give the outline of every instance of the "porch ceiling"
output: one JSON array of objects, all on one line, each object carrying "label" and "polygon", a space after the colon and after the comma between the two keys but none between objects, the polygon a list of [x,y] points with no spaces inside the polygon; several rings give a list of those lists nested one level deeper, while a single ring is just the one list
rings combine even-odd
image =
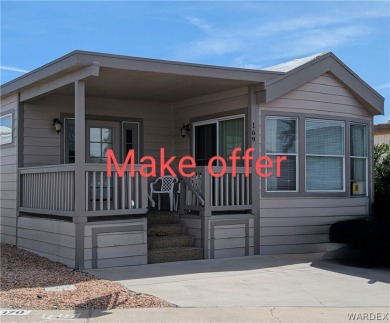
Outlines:
[{"label": "porch ceiling", "polygon": [[[95,97],[101,97],[121,99],[130,99],[160,101],[177,101],[232,89],[253,84],[257,84],[260,82],[215,78],[161,73],[142,71],[126,70],[101,67],[99,77],[90,77],[86,79],[86,96]],[[73,95],[75,87],[71,84],[57,89],[54,93],[65,95]]]}]

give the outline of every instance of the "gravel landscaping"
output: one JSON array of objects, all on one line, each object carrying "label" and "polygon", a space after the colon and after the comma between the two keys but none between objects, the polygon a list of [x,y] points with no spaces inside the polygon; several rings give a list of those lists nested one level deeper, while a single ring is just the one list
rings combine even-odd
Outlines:
[{"label": "gravel landscaping", "polygon": [[[173,307],[175,306],[154,296],[132,292],[121,285],[107,280],[97,278],[89,274],[80,271],[76,271],[64,265],[26,251],[11,245],[2,243],[0,248],[1,264],[0,289],[0,307],[5,308],[32,309],[100,309],[154,307]],[[61,285],[74,285],[76,290],[52,291],[45,291],[46,287],[60,286]]]}]

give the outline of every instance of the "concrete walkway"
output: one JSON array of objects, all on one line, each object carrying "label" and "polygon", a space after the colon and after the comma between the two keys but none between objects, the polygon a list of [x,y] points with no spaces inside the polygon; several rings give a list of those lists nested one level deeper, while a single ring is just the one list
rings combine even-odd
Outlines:
[{"label": "concrete walkway", "polygon": [[181,307],[342,307],[390,307],[390,273],[389,268],[375,268],[369,269],[341,265],[333,261],[320,260],[308,261],[304,255],[303,259],[292,256],[254,256],[250,257],[192,261],[129,267],[120,267],[108,269],[88,270],[91,274],[121,283],[134,292],[150,294],[168,301]]},{"label": "concrete walkway", "polygon": [[310,258],[306,255],[296,256],[287,255],[278,257],[268,256],[259,256],[213,260],[207,260],[94,270],[89,270],[92,274],[121,283],[130,289],[137,292],[151,294],[176,304],[181,308],[151,308],[112,310],[41,311],[35,310],[16,316],[14,312],[1,312],[0,322],[27,322],[40,323],[61,321],[62,323],[71,322],[87,323],[92,322],[153,322],[166,323],[205,322],[256,322],[289,323],[314,322],[318,323],[333,322],[390,322],[390,268],[376,268],[368,269],[341,265],[334,261],[327,261],[316,255]]}]

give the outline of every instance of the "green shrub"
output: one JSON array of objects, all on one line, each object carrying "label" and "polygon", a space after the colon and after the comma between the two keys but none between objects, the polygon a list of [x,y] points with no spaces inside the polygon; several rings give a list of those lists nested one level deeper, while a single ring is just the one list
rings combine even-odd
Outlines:
[{"label": "green shrub", "polygon": [[375,215],[379,217],[390,217],[390,144],[379,144],[374,146],[374,181],[375,203]]}]

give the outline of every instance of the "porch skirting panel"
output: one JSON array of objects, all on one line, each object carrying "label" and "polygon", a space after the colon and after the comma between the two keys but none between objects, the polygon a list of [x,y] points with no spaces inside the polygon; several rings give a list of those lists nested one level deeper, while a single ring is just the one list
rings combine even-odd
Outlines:
[{"label": "porch skirting panel", "polygon": [[235,215],[223,215],[213,216],[210,218],[208,226],[209,230],[209,259],[215,259],[229,257],[238,257],[254,255],[254,220],[253,215],[247,214],[239,214]]},{"label": "porch skirting panel", "polygon": [[147,264],[147,222],[146,218],[132,220],[109,222],[89,223],[85,224],[84,235],[84,268],[88,269],[93,268],[101,268],[122,266],[139,265]]},{"label": "porch skirting panel", "polygon": [[18,221],[18,236],[17,245],[21,248],[30,251],[54,261],[60,262],[73,268],[75,267],[76,231],[76,227],[74,223],[57,220],[53,220],[33,217],[20,217]]},{"label": "porch skirting panel", "polygon": [[[232,257],[239,257],[251,255],[254,255],[254,216],[250,214],[230,214],[226,215],[219,215],[211,216],[207,222],[208,238],[208,243],[204,243],[203,245],[207,245],[207,254],[209,259],[214,259]],[[188,214],[180,215],[180,222],[186,226],[189,234],[195,238],[195,244],[198,248],[202,246],[202,221],[200,216]]]}]

